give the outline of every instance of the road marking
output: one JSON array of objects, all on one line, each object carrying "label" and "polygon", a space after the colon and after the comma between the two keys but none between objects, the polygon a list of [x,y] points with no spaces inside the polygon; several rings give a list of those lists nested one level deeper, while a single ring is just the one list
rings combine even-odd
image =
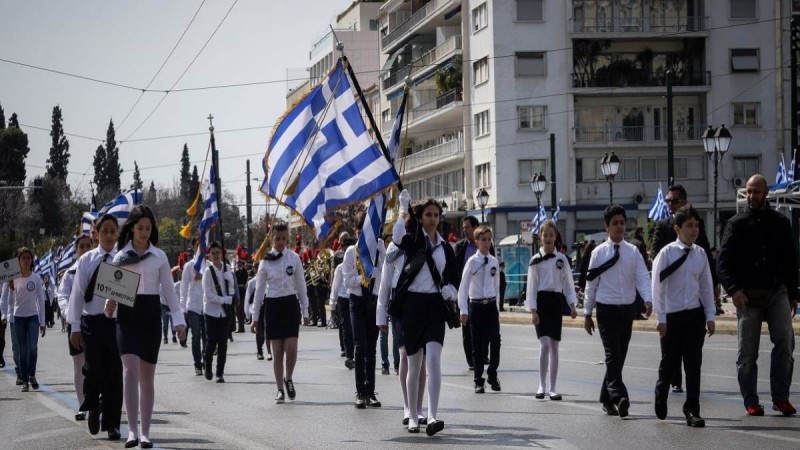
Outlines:
[{"label": "road marking", "polygon": [[50,430],[38,431],[34,433],[27,436],[19,437],[14,440],[18,443],[23,442],[32,441],[42,439],[47,439],[53,437],[63,437],[66,433],[76,432],[80,431],[74,427],[64,427],[62,428],[54,429]]},{"label": "road marking", "polygon": [[796,443],[800,443],[800,439],[777,435],[768,433],[749,430],[727,430],[731,432],[746,434],[749,436],[757,436],[765,438],[783,441]]}]

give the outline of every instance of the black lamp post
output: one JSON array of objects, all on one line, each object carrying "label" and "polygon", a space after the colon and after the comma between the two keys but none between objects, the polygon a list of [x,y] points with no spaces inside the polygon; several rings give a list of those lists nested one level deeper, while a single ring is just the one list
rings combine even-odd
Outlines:
[{"label": "black lamp post", "polygon": [[614,179],[618,172],[620,164],[620,160],[612,150],[611,154],[605,153],[600,163],[602,172],[609,184],[610,194],[610,200],[609,205],[613,204],[613,185]]},{"label": "black lamp post", "polygon": [[[543,173],[535,173],[532,178],[530,182],[530,187],[536,198],[537,202],[535,215],[537,218],[541,207],[541,196],[546,189],[547,185],[547,180]],[[532,251],[536,253],[536,248],[537,236],[532,234]]]},{"label": "black lamp post", "polygon": [[714,226],[714,247],[717,247],[718,225],[718,165],[725,153],[729,148],[732,138],[728,129],[722,124],[720,128],[715,130],[711,124],[703,134],[702,138],[704,149],[710,161],[713,161],[714,177],[714,198],[713,202]]},{"label": "black lamp post", "polygon": [[484,213],[486,205],[488,204],[489,196],[488,192],[484,188],[480,188],[476,195],[478,204],[480,206],[482,217],[481,224],[485,224],[485,213]]}]

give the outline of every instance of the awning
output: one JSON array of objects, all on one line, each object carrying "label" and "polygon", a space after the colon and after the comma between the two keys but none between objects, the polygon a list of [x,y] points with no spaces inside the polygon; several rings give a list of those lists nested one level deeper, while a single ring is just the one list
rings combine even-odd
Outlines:
[{"label": "awning", "polygon": [[392,53],[386,61],[383,66],[381,70],[383,72],[387,71],[392,67],[396,60],[404,50],[404,47],[402,47]]}]

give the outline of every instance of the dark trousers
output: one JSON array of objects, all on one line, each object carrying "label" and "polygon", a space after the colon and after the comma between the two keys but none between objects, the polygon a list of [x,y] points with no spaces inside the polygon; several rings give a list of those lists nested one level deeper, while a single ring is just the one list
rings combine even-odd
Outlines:
[{"label": "dark trousers", "polygon": [[500,346],[501,342],[499,320],[499,313],[495,302],[484,304],[469,302],[469,326],[464,328],[471,328],[472,346],[473,351],[472,362],[474,369],[474,380],[476,384],[484,385],[483,372],[487,346],[489,347],[489,365],[486,371],[487,376],[490,381],[496,380],[500,357]]},{"label": "dark trousers", "polygon": [[235,307],[236,319],[238,323],[237,328],[237,333],[244,333],[245,328],[245,315],[244,304],[243,297],[244,299],[244,294],[243,290],[240,290],[241,293],[239,297],[235,302]]},{"label": "dark trousers", "polygon": [[310,295],[313,291],[313,294],[309,296],[310,309],[311,313],[311,322],[315,324],[322,324],[323,326],[327,326],[327,313],[325,307],[325,303],[329,293],[327,288],[323,287],[314,287],[309,290]]},{"label": "dark trousers", "polygon": [[[257,353],[263,355],[263,350],[264,344],[266,340],[266,323],[265,304],[262,303],[259,314],[257,319],[258,323],[257,327],[256,336]],[[271,356],[271,347],[267,343],[267,351]]]},{"label": "dark trousers", "polygon": [[50,301],[45,303],[45,324],[47,328],[51,328],[54,323],[54,319],[56,303],[55,301]]},{"label": "dark trousers", "polygon": [[9,326],[0,322],[0,361],[4,361],[3,353],[5,348],[6,343],[5,336],[6,328]]},{"label": "dark trousers", "polygon": [[82,370],[84,377],[84,401],[78,410],[98,412],[101,404],[100,400],[102,396],[102,429],[120,428],[120,421],[123,398],[123,389],[122,366],[116,339],[116,324],[114,319],[109,319],[102,315],[82,316],[81,321],[81,331],[85,358],[85,362]]},{"label": "dark trousers", "polygon": [[192,337],[192,352],[195,368],[203,368],[203,355],[205,351],[206,344],[205,323],[205,318],[204,314],[199,313],[192,311],[188,311],[187,316],[187,324],[190,330]]},{"label": "dark trousers", "polygon": [[662,357],[659,368],[659,376],[656,386],[656,398],[667,399],[672,378],[676,372],[680,373],[681,358],[683,359],[686,375],[686,400],[683,406],[684,410],[699,415],[699,398],[702,358],[702,351],[706,329],[705,313],[703,307],[667,314],[667,331],[665,336],[660,339]]},{"label": "dark trousers", "polygon": [[354,353],[353,332],[351,324],[350,307],[350,298],[339,297],[337,301],[337,305],[339,325],[339,330],[343,337],[345,353],[347,359],[353,359]]},{"label": "dark trousers", "polygon": [[[172,318],[170,312],[169,306],[167,305],[161,304],[161,312],[162,328],[162,332],[164,339],[168,339],[168,333],[171,327]],[[172,332],[173,339],[176,335],[174,329]]]},{"label": "dark trousers", "polygon": [[631,304],[627,305],[607,305],[598,303],[596,308],[598,329],[605,352],[606,373],[603,380],[600,397],[600,402],[604,404],[612,403],[616,404],[622,397],[629,398],[628,392],[622,378],[622,372],[625,361],[632,332],[632,324],[635,305]]},{"label": "dark trousers", "polygon": [[473,367],[473,342],[471,330],[470,326],[465,327],[461,327],[462,331],[462,339],[464,352],[465,356],[468,366]]},{"label": "dark trousers", "polygon": [[221,378],[224,374],[224,370],[226,359],[227,347],[229,332],[229,322],[227,317],[213,317],[205,314],[205,320],[207,341],[205,351],[204,359],[205,365],[204,369],[206,373],[211,373],[213,363],[214,351],[217,350],[217,355],[216,376]]},{"label": "dark trousers", "polygon": [[374,395],[375,384],[376,350],[378,334],[379,330],[376,325],[376,303],[373,295],[369,294],[365,297],[350,295],[350,318],[353,335],[356,391],[363,396],[369,396]]}]

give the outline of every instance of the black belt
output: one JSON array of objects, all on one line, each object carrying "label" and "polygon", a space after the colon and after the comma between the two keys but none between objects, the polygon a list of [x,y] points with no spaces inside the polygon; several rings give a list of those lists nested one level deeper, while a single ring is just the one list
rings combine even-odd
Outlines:
[{"label": "black belt", "polygon": [[475,304],[481,304],[485,305],[491,303],[496,303],[496,297],[490,297],[492,298],[474,299],[469,299],[470,303]]},{"label": "black belt", "polygon": [[601,306],[605,308],[609,308],[620,309],[633,307],[634,303],[626,304],[612,304],[600,303],[596,303],[597,306]]}]

